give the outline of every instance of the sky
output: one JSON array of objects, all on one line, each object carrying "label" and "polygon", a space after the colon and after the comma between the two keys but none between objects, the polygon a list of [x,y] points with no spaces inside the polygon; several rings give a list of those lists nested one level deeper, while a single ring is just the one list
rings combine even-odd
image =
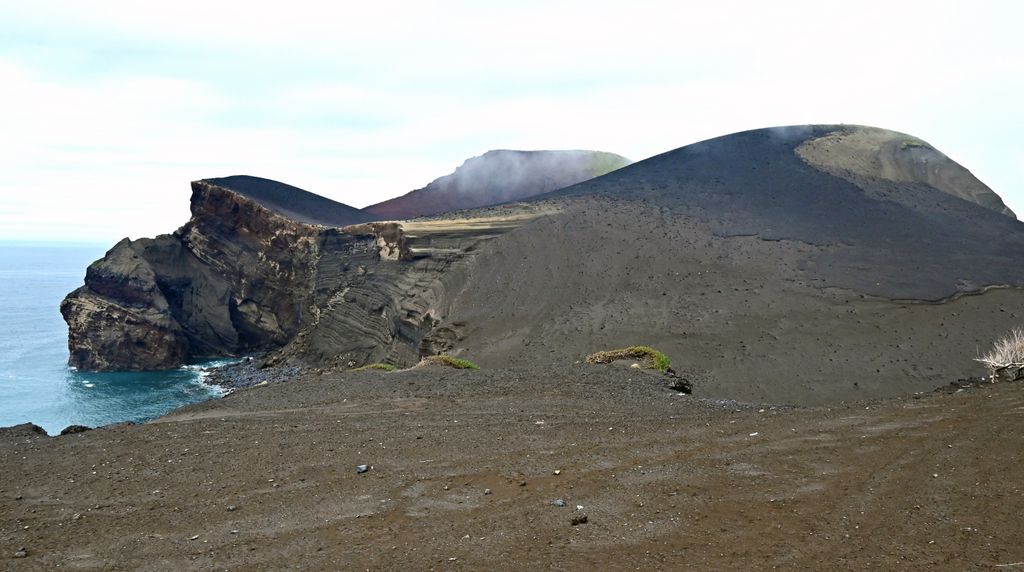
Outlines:
[{"label": "sky", "polygon": [[191,180],[239,174],[273,178],[360,208],[416,189],[490,149],[598,149],[640,160],[703,139],[759,127],[815,123],[868,124],[917,135],[968,168],[1019,213],[1024,213],[1024,43],[1020,38],[1024,2],[1005,1],[623,2],[580,1],[446,2],[192,2],[0,0],[0,240],[113,241],[170,232],[187,221]]}]

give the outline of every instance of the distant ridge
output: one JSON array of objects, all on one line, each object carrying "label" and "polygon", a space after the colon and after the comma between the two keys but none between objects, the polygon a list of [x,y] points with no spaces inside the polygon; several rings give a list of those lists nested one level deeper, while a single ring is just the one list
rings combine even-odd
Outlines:
[{"label": "distant ridge", "polygon": [[236,175],[227,177],[203,179],[207,183],[232,191],[252,200],[269,209],[299,222],[329,226],[343,226],[374,220],[374,216],[358,209],[299,188],[273,180],[245,175]]},{"label": "distant ridge", "polygon": [[437,214],[445,212],[488,206],[525,199],[600,176],[630,164],[629,159],[609,152],[580,150],[530,151],[504,150],[493,150],[467,160],[451,174],[438,178],[425,187],[396,198],[366,207],[365,211],[381,218],[398,220]]}]

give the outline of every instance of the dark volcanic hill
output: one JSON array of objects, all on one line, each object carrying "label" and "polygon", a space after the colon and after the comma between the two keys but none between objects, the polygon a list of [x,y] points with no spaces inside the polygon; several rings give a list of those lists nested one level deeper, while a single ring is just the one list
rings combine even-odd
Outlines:
[{"label": "dark volcanic hill", "polygon": [[[471,275],[442,324],[456,329],[454,348],[490,366],[576,359],[597,349],[644,343],[666,351],[679,369],[693,368],[700,392],[720,397],[802,403],[889,395],[931,388],[955,377],[983,373],[971,358],[1024,317],[1024,225],[1005,213],[1001,200],[964,169],[922,142],[902,134],[861,127],[817,126],[749,131],[687,146],[534,200],[560,210],[490,242],[475,259]],[[834,146],[865,139],[871,141],[869,151],[901,166],[898,179],[880,162],[854,163]],[[967,194],[948,183],[970,182]]]},{"label": "dark volcanic hill", "polygon": [[[576,361],[597,350],[641,344],[658,347],[704,396],[771,402],[814,403],[905,394],[984,372],[971,358],[1024,317],[1024,227],[983,183],[930,145],[907,135],[867,127],[811,126],[749,131],[693,144],[528,201],[399,223],[369,223],[338,229],[313,228],[275,214],[248,199],[193,199],[193,220],[175,234],[181,246],[159,251],[160,240],[121,245],[90,268],[85,291],[73,293],[65,303],[70,315],[72,359],[116,369],[150,348],[178,347],[174,358],[258,349],[273,352],[264,364],[337,369],[381,361],[409,367],[424,355],[446,352],[470,358],[486,368],[538,367]],[[178,335],[185,345],[166,344],[162,331]],[[143,324],[120,336],[120,323]],[[193,295],[197,287],[216,294]]]},{"label": "dark volcanic hill", "polygon": [[1024,269],[1016,269],[1024,251],[1023,228],[997,195],[958,164],[920,140],[904,134],[867,127],[821,126],[762,129],[713,139],[665,153],[599,179],[556,192],[548,197],[595,197],[645,203],[702,221],[719,237],[752,236],[771,241],[791,241],[820,248],[821,254],[805,261],[802,269],[810,278],[830,286],[852,287],[863,293],[897,299],[935,300],[988,285],[1017,283],[1024,275]]},{"label": "dark volcanic hill", "polygon": [[602,175],[629,164],[629,159],[607,152],[577,150],[559,151],[532,151],[492,150],[481,156],[468,159],[451,174],[437,179],[421,189],[412,191],[402,196],[367,207],[365,211],[384,219],[397,220],[504,203],[524,199],[568,186]]},{"label": "dark volcanic hill", "polygon": [[207,183],[226,189],[252,200],[263,207],[299,222],[329,226],[343,226],[373,220],[374,216],[360,210],[290,185],[267,179],[243,175],[206,179]]}]

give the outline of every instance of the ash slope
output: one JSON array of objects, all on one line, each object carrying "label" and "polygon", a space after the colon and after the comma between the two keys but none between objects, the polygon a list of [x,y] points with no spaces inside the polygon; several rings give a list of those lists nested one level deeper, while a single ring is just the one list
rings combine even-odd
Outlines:
[{"label": "ash slope", "polygon": [[682,148],[536,200],[560,210],[486,244],[466,274],[470,277],[454,297],[441,325],[458,333],[452,349],[488,367],[569,362],[597,350],[634,344],[654,345],[671,356],[676,366],[695,378],[698,395],[779,403],[811,404],[899,395],[930,389],[956,378],[984,373],[972,358],[1024,317],[1024,225],[1006,215],[932,187],[926,180],[898,181],[847,173],[838,177],[808,163],[797,153],[803,144],[861,128],[819,126],[744,132]]},{"label": "ash slope", "polygon": [[[755,236],[765,240],[794,241],[824,249],[823,254],[807,261],[807,276],[826,285],[856,289],[862,293],[894,299],[936,300],[989,285],[1024,284],[1024,226],[1013,217],[998,196],[962,167],[936,151],[922,155],[922,142],[895,152],[892,145],[917,140],[896,132],[856,126],[799,126],[749,131],[697,143],[651,158],[596,180],[552,193],[549,197],[601,197],[641,201],[704,221],[720,236]],[[849,149],[838,149],[833,158],[818,149],[835,141],[863,139],[866,133],[874,135],[865,148],[875,155],[888,155],[904,172],[893,177],[881,162],[854,170]]]},{"label": "ash slope", "polygon": [[553,151],[530,151],[492,150],[481,156],[468,159],[450,175],[438,178],[423,188],[409,192],[405,195],[367,207],[365,211],[381,218],[397,220],[493,205],[529,198],[600,176],[629,164],[629,160],[613,153],[579,150]]},{"label": "ash slope", "polygon": [[207,183],[231,191],[289,219],[302,223],[338,227],[365,222],[375,219],[373,215],[347,205],[284,183],[258,177],[242,175],[205,179]]}]

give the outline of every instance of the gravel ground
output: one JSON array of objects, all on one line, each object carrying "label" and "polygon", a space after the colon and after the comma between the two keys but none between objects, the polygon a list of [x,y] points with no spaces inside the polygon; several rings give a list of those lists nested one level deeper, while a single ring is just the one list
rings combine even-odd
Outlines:
[{"label": "gravel ground", "polygon": [[52,438],[19,428],[0,431],[0,570],[42,570],[525,569],[989,569],[1022,561],[1024,402],[1018,385],[989,385],[919,395],[911,398],[805,409],[695,398],[668,389],[666,377],[627,368],[578,364],[561,367],[465,371],[431,368],[392,373],[324,374],[238,391],[223,399],[191,406],[148,424],[116,427]]}]

